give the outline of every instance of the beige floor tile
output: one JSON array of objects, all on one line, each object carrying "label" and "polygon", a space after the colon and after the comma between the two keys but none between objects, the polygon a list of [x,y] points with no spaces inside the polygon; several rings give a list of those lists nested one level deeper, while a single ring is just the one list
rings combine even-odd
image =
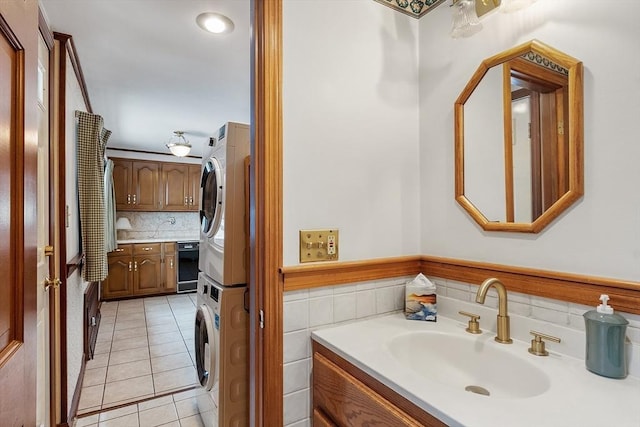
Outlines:
[{"label": "beige floor tile", "polygon": [[75,427],[87,427],[95,425],[97,425],[98,421],[98,414],[94,414],[86,417],[78,417],[73,425]]},{"label": "beige floor tile", "polygon": [[113,334],[113,340],[117,340],[130,338],[143,336],[147,336],[147,328],[143,325],[138,327],[129,329],[115,330]]},{"label": "beige floor tile", "polygon": [[177,324],[175,322],[163,324],[151,326],[148,326],[147,329],[149,335],[169,333],[170,332],[179,332],[179,331]]},{"label": "beige floor tile", "polygon": [[153,373],[157,373],[176,369],[180,368],[193,366],[193,363],[188,353],[189,352],[185,352],[167,355],[154,358],[151,359],[151,367]]},{"label": "beige floor tile", "polygon": [[137,348],[114,352],[111,352],[109,362],[109,366],[141,360],[149,359],[149,351],[148,347],[140,347],[142,348]]},{"label": "beige floor tile", "polygon": [[143,304],[144,302],[145,307],[150,305],[159,304],[167,304],[168,302],[167,297],[165,296],[156,296],[152,297],[147,297],[143,299]]},{"label": "beige floor tile", "polygon": [[139,412],[140,427],[155,427],[170,422],[177,421],[178,419],[176,408],[173,402],[168,404]]},{"label": "beige floor tile", "polygon": [[139,427],[138,413],[132,414],[98,423],[100,427]]},{"label": "beige floor tile", "polygon": [[161,426],[158,427],[181,427],[181,425],[179,421],[174,421],[166,424],[162,424]]},{"label": "beige floor tile", "polygon": [[145,325],[145,320],[143,319],[141,320],[116,320],[115,327],[115,331],[117,331],[127,329],[137,328],[144,327]]},{"label": "beige floor tile", "polygon": [[118,418],[128,415],[133,414],[138,412],[138,408],[137,404],[133,404],[127,406],[99,413],[99,421],[101,422]]},{"label": "beige floor tile", "polygon": [[147,375],[151,374],[151,370],[150,361],[147,359],[109,366],[107,371],[106,380],[108,383]]},{"label": "beige floor tile", "polygon": [[177,323],[194,323],[195,321],[195,310],[193,310],[193,312],[188,314],[174,315],[175,318]]},{"label": "beige floor tile", "polygon": [[155,345],[150,345],[149,347],[151,358],[160,357],[172,354],[181,353],[187,351],[186,345],[185,345],[183,340],[178,341],[168,342],[167,343]]},{"label": "beige floor tile", "polygon": [[148,340],[146,336],[140,336],[136,337],[121,339],[114,340],[110,347],[112,352],[120,351],[148,346]]},{"label": "beige floor tile", "polygon": [[144,311],[135,311],[137,312],[132,312],[118,313],[117,317],[116,318],[116,323],[120,321],[143,321],[145,320],[145,316]]},{"label": "beige floor tile", "polygon": [[197,387],[181,392],[175,393],[172,395],[174,400],[176,403],[182,400],[187,399],[194,397],[195,397],[206,392],[202,387],[197,386]]},{"label": "beige floor tile", "polygon": [[94,354],[110,353],[111,349],[111,340],[104,340],[102,341],[96,341],[96,344],[94,350]]},{"label": "beige floor tile", "polygon": [[191,397],[186,399],[178,401],[175,404],[179,419],[180,418],[184,418],[195,415],[199,413],[196,397]]},{"label": "beige floor tile", "polygon": [[167,315],[163,313],[152,315],[147,315],[146,319],[146,323],[148,327],[161,325],[172,324],[170,325],[176,324],[175,319],[172,315]]},{"label": "beige floor tile", "polygon": [[93,407],[100,406],[103,400],[104,384],[99,384],[101,385],[90,386],[82,388],[81,393],[80,400],[78,405],[78,409],[80,410]]},{"label": "beige floor tile", "polygon": [[190,417],[180,419],[180,426],[183,427],[204,427],[202,420],[199,415],[195,415]]},{"label": "beige floor tile", "polygon": [[138,377],[125,380],[108,383],[105,386],[103,405],[116,402],[127,401],[136,398],[141,398],[153,395],[154,391],[152,376],[148,376]]},{"label": "beige floor tile", "polygon": [[93,413],[102,409],[102,408],[101,404],[100,406],[91,407],[82,409],[78,409],[77,414],[79,417],[85,415],[83,414]]},{"label": "beige floor tile", "polygon": [[161,372],[153,375],[153,380],[156,393],[161,393],[170,391],[193,385],[197,383],[197,379],[196,372],[194,367],[188,367],[184,368],[181,368],[170,371]]},{"label": "beige floor tile", "polygon": [[142,411],[173,403],[172,395],[168,395],[162,397],[138,403],[138,411]]},{"label": "beige floor tile", "polygon": [[178,332],[168,332],[168,333],[149,335],[149,345],[153,346],[170,342],[183,342],[183,336]]},{"label": "beige floor tile", "polygon": [[101,368],[90,369],[86,369],[85,372],[82,385],[84,387],[99,385],[105,384],[105,380],[107,369],[107,367],[99,367]]}]

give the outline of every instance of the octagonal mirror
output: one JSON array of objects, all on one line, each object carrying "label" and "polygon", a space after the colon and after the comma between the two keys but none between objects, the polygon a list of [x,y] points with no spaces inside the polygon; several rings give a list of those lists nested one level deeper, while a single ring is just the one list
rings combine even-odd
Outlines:
[{"label": "octagonal mirror", "polygon": [[455,195],[458,202],[483,229],[490,231],[539,232],[582,196],[583,188],[583,71],[581,62],[536,40],[534,40],[484,60],[455,102]]}]

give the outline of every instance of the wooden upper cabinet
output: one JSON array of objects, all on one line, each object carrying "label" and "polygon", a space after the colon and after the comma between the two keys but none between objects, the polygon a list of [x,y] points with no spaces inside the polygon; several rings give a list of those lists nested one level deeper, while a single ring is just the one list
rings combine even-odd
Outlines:
[{"label": "wooden upper cabinet", "polygon": [[184,164],[164,163],[162,166],[162,194],[164,210],[186,211],[191,209],[189,204],[190,200],[189,175],[189,165]]},{"label": "wooden upper cabinet", "polygon": [[198,211],[200,183],[200,165],[124,159],[112,159],[114,163],[113,175],[116,203],[116,209],[120,211]]},{"label": "wooden upper cabinet", "polygon": [[151,211],[162,210],[159,194],[160,170],[160,166],[157,162],[129,160],[125,159],[113,159],[114,164],[113,177],[117,210],[128,211],[134,210]]},{"label": "wooden upper cabinet", "polygon": [[189,165],[189,182],[190,192],[191,210],[198,211],[199,209],[200,198],[201,176],[201,165]]},{"label": "wooden upper cabinet", "polygon": [[136,210],[158,210],[162,208],[159,197],[159,179],[160,165],[156,162],[134,161],[132,166],[133,202]]}]

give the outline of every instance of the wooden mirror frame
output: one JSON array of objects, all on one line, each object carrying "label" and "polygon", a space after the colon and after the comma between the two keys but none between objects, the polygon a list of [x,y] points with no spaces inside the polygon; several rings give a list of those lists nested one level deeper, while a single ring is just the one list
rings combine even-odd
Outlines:
[{"label": "wooden mirror frame", "polygon": [[[455,199],[485,231],[500,231],[538,233],[582,196],[584,191],[583,168],[583,63],[535,39],[484,60],[480,65],[454,104],[455,128]],[[505,222],[490,221],[483,214],[464,194],[464,105],[490,68],[504,64],[529,52],[537,53],[551,60],[558,65],[568,70],[568,115],[564,132],[568,132],[568,190],[531,223]],[[504,133],[511,135],[511,123],[504,122]],[[503,103],[511,102],[503,95]]]}]

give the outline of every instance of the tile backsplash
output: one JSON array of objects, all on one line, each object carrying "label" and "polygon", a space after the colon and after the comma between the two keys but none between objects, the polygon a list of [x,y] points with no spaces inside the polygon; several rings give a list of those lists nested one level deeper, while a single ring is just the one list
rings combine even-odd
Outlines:
[{"label": "tile backsplash", "polygon": [[[118,240],[136,239],[175,238],[187,238],[199,240],[199,216],[198,212],[117,212],[116,218],[125,217],[131,222],[132,230],[117,230],[117,236]],[[175,218],[175,223],[171,224],[171,218]]]},{"label": "tile backsplash", "polygon": [[[284,426],[289,427],[310,426],[312,357],[310,333],[314,330],[404,309],[404,284],[413,277],[401,277],[377,281],[284,292],[284,342],[283,351],[284,373]],[[511,334],[514,339],[527,342],[532,338],[528,332],[532,329],[563,338],[561,344],[550,343],[547,349],[584,360],[585,339],[583,314],[597,305],[600,301],[594,301],[593,307],[514,292],[508,292],[508,311],[511,318]],[[475,304],[476,285],[434,277],[428,277],[437,285],[438,303],[438,315],[466,322],[466,318],[457,315],[459,310],[470,310],[481,315],[481,328],[488,331],[495,331],[498,301],[494,290],[489,291],[484,305]],[[630,322],[627,328],[629,371],[630,376],[640,377],[640,315],[619,312]]]}]

